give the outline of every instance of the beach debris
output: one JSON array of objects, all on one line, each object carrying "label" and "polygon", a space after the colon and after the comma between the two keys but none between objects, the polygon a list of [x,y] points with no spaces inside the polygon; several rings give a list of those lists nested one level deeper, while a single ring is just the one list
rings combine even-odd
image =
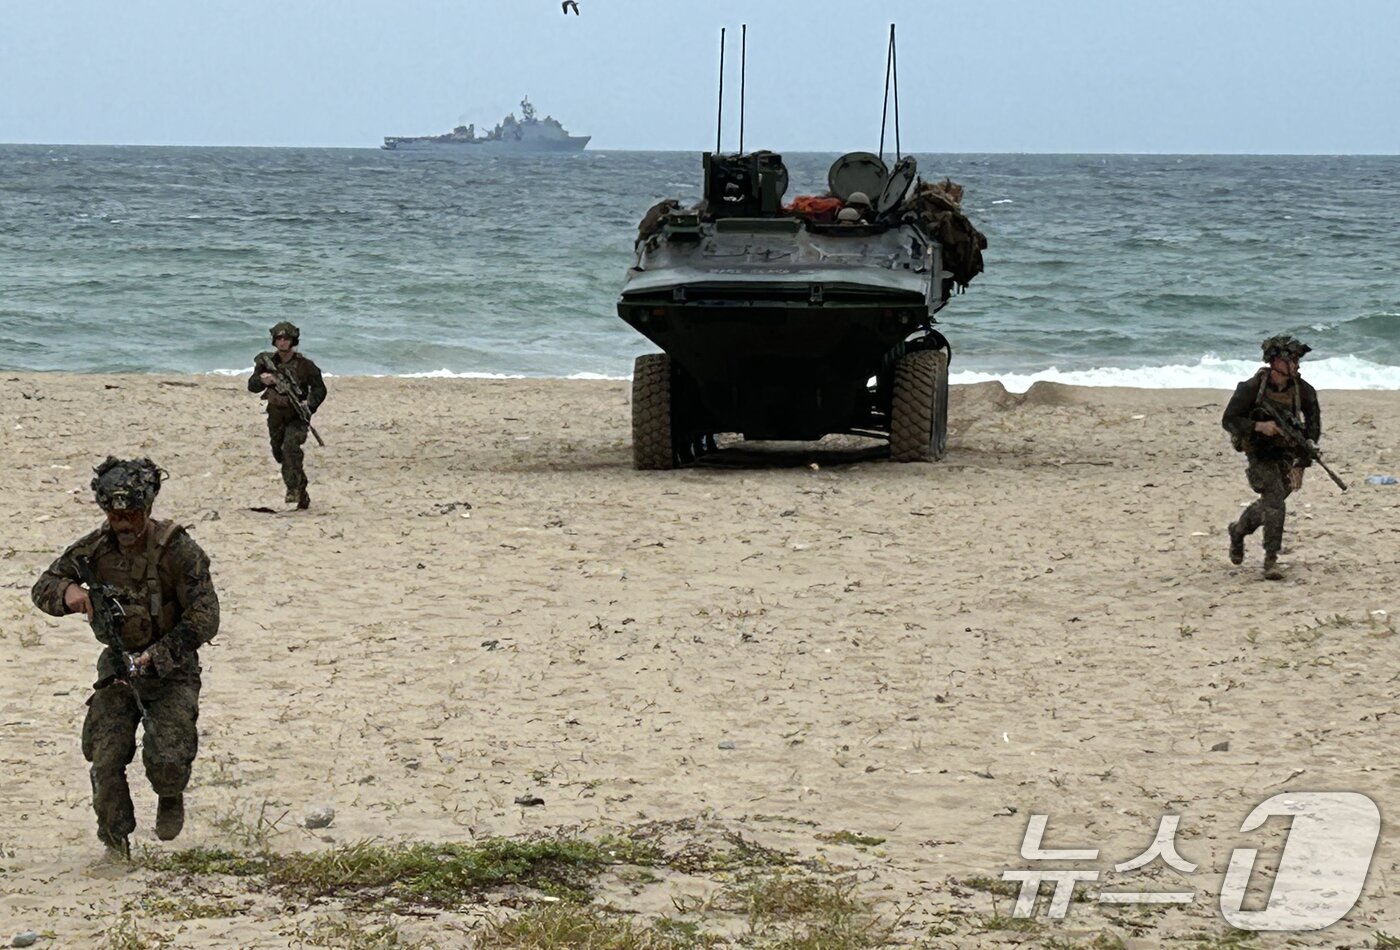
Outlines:
[{"label": "beach debris", "polygon": [[276,510],[272,508],[264,506],[253,506],[248,509],[249,511],[257,513],[276,514]]},{"label": "beach debris", "polygon": [[544,799],[535,795],[526,794],[514,798],[515,804],[524,807],[533,807],[542,806],[546,803]]},{"label": "beach debris", "polygon": [[1291,770],[1288,776],[1277,782],[1264,786],[1264,788],[1269,788],[1285,784],[1295,778],[1305,773],[1307,770],[1303,768],[1296,768]]},{"label": "beach debris", "polygon": [[482,642],[481,646],[487,650],[490,651],[496,650],[499,646],[499,640],[495,639],[490,639]]},{"label": "beach debris", "polygon": [[200,514],[200,520],[202,521],[209,522],[221,520],[221,517],[218,511],[212,509]]},{"label": "beach debris", "polygon": [[329,827],[335,819],[335,810],[329,806],[319,806],[308,811],[304,816],[303,825],[308,829],[319,829]]},{"label": "beach debris", "polygon": [[468,502],[464,501],[455,501],[453,502],[439,503],[434,505],[432,510],[421,512],[420,516],[446,515],[458,510],[467,511],[471,511],[473,506]]},{"label": "beach debris", "polygon": [[1210,751],[1215,752],[1225,752],[1230,750],[1230,742],[1226,739],[1225,741],[1221,741],[1214,744],[1210,747]]},{"label": "beach debris", "polygon": [[1395,476],[1386,474],[1377,474],[1366,477],[1365,482],[1372,485],[1393,485],[1397,484],[1397,479]]},{"label": "beach debris", "polygon": [[722,750],[733,750],[737,748],[735,741],[726,739],[727,740],[721,740],[718,744],[718,748]]},{"label": "beach debris", "polygon": [[39,934],[32,930],[27,930],[14,935],[10,944],[13,947],[28,947],[33,945],[39,938]]},{"label": "beach debris", "polygon": [[1018,810],[1015,806],[1005,806],[993,813],[992,817],[1010,817],[1017,814]]}]

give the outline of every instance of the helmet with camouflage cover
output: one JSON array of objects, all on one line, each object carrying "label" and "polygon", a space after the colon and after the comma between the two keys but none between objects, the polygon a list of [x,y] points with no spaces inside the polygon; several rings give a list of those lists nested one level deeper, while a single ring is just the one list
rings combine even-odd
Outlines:
[{"label": "helmet with camouflage cover", "polygon": [[1278,356],[1293,361],[1299,361],[1312,348],[1290,335],[1277,335],[1264,340],[1261,345],[1264,361],[1269,362]]},{"label": "helmet with camouflage cover", "polygon": [[284,320],[271,327],[269,332],[274,342],[280,336],[285,336],[289,338],[294,346],[299,344],[299,328],[288,321]]},{"label": "helmet with camouflage cover", "polygon": [[95,475],[91,483],[98,504],[105,511],[149,511],[160,489],[165,473],[149,458],[121,460],[109,455],[106,460],[94,469]]}]

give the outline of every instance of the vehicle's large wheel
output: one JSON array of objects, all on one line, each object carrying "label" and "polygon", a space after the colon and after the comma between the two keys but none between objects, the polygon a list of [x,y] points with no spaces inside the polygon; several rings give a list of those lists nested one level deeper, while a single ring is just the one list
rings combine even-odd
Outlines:
[{"label": "vehicle's large wheel", "polygon": [[890,417],[890,453],[892,460],[901,462],[938,460],[946,451],[947,429],[948,355],[947,350],[916,350],[901,357],[895,364]]},{"label": "vehicle's large wheel", "polygon": [[933,352],[937,358],[935,386],[934,420],[933,436],[931,443],[933,459],[938,461],[946,455],[948,434],[949,388],[949,376],[950,354],[948,350],[938,350]]},{"label": "vehicle's large wheel", "polygon": [[645,354],[635,359],[632,387],[632,427],[634,468],[641,470],[672,469],[676,463],[672,430],[672,374],[670,357],[666,354]]}]

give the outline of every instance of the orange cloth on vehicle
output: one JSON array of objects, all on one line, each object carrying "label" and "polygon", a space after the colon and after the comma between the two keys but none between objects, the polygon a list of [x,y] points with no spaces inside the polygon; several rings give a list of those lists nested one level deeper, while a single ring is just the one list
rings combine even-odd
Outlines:
[{"label": "orange cloth on vehicle", "polygon": [[829,223],[834,222],[836,214],[844,205],[840,198],[829,196],[809,196],[796,196],[792,203],[784,207],[784,211],[789,214],[800,215],[816,222]]}]

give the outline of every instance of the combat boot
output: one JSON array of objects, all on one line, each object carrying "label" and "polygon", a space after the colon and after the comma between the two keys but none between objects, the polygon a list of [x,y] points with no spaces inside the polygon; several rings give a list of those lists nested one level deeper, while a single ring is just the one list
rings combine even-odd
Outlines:
[{"label": "combat boot", "polygon": [[296,507],[301,510],[305,510],[309,508],[310,502],[310,498],[306,488],[303,486],[300,490],[296,502]]},{"label": "combat boot", "polygon": [[157,837],[164,841],[172,840],[179,835],[183,827],[184,817],[183,794],[171,796],[159,796],[155,828]]},{"label": "combat boot", "polygon": [[1244,557],[1244,535],[1238,530],[1238,522],[1233,522],[1228,526],[1229,542],[1229,559],[1232,564],[1239,565],[1243,563]]},{"label": "combat boot", "polygon": [[288,487],[285,496],[285,502],[289,504],[298,502],[299,498],[299,489]]},{"label": "combat boot", "polygon": [[1283,568],[1278,564],[1277,554],[1266,552],[1263,567],[1263,578],[1270,580],[1282,580],[1284,576]]},{"label": "combat boot", "polygon": [[130,850],[127,836],[115,834],[99,824],[97,835],[106,848],[109,855],[126,860],[130,860]]}]

